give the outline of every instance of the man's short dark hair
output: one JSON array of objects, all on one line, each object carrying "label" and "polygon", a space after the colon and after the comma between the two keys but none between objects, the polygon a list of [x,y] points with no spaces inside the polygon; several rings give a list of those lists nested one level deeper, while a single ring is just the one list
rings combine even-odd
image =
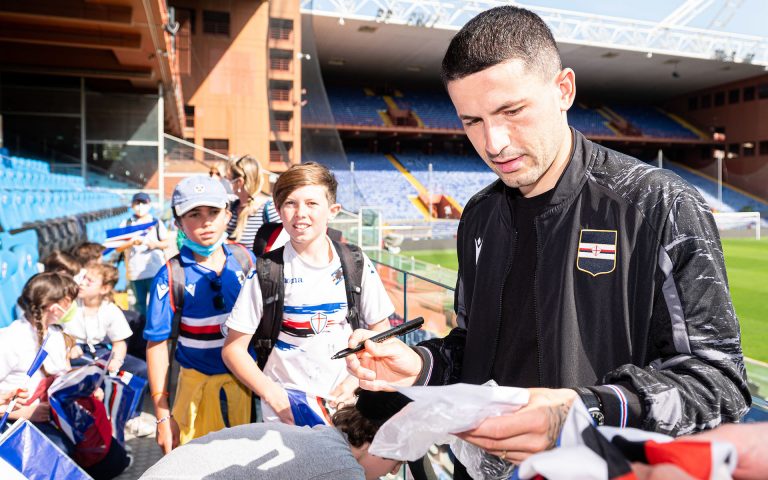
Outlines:
[{"label": "man's short dark hair", "polygon": [[460,79],[512,59],[519,59],[523,61],[527,69],[536,69],[543,74],[554,76],[562,67],[561,61],[553,35],[543,20],[533,12],[522,8],[511,6],[500,6],[481,13],[468,22],[453,38],[443,58],[441,75],[444,84]]}]

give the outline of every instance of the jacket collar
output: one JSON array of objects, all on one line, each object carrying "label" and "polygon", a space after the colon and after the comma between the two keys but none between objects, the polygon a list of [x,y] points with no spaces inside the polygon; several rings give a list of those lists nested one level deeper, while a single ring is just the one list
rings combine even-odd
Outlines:
[{"label": "jacket collar", "polygon": [[[547,210],[539,216],[544,217],[557,212],[563,208],[580,192],[593,166],[597,151],[594,144],[588,140],[578,131],[571,127],[572,139],[572,145],[567,167],[556,184]],[[493,185],[491,191],[500,191],[503,201],[498,207],[502,209],[501,222],[505,227],[511,228],[510,218],[511,213],[508,201],[509,190],[499,178]]]},{"label": "jacket collar", "polygon": [[567,166],[554,188],[554,192],[550,202],[551,209],[543,214],[547,215],[560,209],[564,205],[570,202],[581,190],[587,179],[589,171],[591,171],[597,151],[593,143],[585,138],[581,133],[571,127],[572,137],[572,146],[570,158]]}]

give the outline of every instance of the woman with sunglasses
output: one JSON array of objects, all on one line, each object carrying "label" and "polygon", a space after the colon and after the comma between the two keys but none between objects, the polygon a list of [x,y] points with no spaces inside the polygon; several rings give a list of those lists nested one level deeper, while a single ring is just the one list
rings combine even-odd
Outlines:
[{"label": "woman with sunglasses", "polygon": [[[243,246],[227,243],[226,225],[232,215],[227,208],[228,196],[221,182],[209,176],[192,176],[181,181],[172,194],[172,211],[182,239],[178,261],[184,272],[184,279],[173,278],[167,263],[157,274],[152,285],[144,338],[148,341],[147,354],[149,385],[157,420],[157,443],[166,454],[179,445],[210,432],[250,422],[250,391],[231,375],[220,355],[224,339],[221,329],[239,293],[246,274],[232,251]],[[183,305],[178,327],[178,342],[174,354],[180,369],[173,406],[169,405],[169,393],[166,388],[169,369],[168,344],[174,321],[174,284],[183,281]],[[256,259],[248,251],[252,265]]]},{"label": "woman with sunglasses", "polygon": [[273,223],[281,221],[273,202],[269,196],[262,193],[262,189],[264,185],[264,179],[259,162],[253,157],[246,155],[228,164],[227,177],[237,198],[231,205],[232,216],[227,227],[227,231],[231,240],[243,244],[247,249],[252,250],[255,237],[258,230],[264,223]]}]

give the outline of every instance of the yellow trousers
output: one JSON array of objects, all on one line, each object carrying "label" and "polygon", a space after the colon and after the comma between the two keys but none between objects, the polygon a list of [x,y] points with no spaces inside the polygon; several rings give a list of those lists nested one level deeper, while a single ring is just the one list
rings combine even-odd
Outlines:
[{"label": "yellow trousers", "polygon": [[173,416],[180,428],[180,444],[185,444],[191,440],[226,427],[250,423],[251,405],[251,394],[249,389],[242,384],[231,374],[206,375],[193,369],[187,369],[182,367],[179,374],[175,399],[172,411]]}]

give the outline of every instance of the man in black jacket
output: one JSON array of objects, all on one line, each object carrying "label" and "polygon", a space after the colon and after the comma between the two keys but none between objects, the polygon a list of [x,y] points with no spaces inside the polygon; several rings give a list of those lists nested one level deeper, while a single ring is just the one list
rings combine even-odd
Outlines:
[{"label": "man in black jacket", "polygon": [[[520,462],[530,454],[553,447],[574,398],[581,397],[598,424],[636,427],[677,436],[741,419],[750,404],[737,321],[730,298],[723,256],[716,225],[703,198],[679,177],[593,143],[568,126],[566,114],[575,98],[575,73],[562,65],[552,34],[540,18],[527,10],[505,5],[485,12],[472,19],[453,39],[442,62],[443,78],[469,140],[500,179],[475,195],[464,209],[458,232],[459,275],[455,306],[461,326],[442,339],[428,341],[411,350],[395,339],[379,345],[368,341],[365,353],[348,357],[349,370],[359,377],[362,388],[380,389],[389,384],[483,383],[491,379],[502,385],[530,388],[530,405],[512,415],[490,419],[462,437],[509,461]],[[358,330],[349,341],[352,346],[368,334]]]}]

